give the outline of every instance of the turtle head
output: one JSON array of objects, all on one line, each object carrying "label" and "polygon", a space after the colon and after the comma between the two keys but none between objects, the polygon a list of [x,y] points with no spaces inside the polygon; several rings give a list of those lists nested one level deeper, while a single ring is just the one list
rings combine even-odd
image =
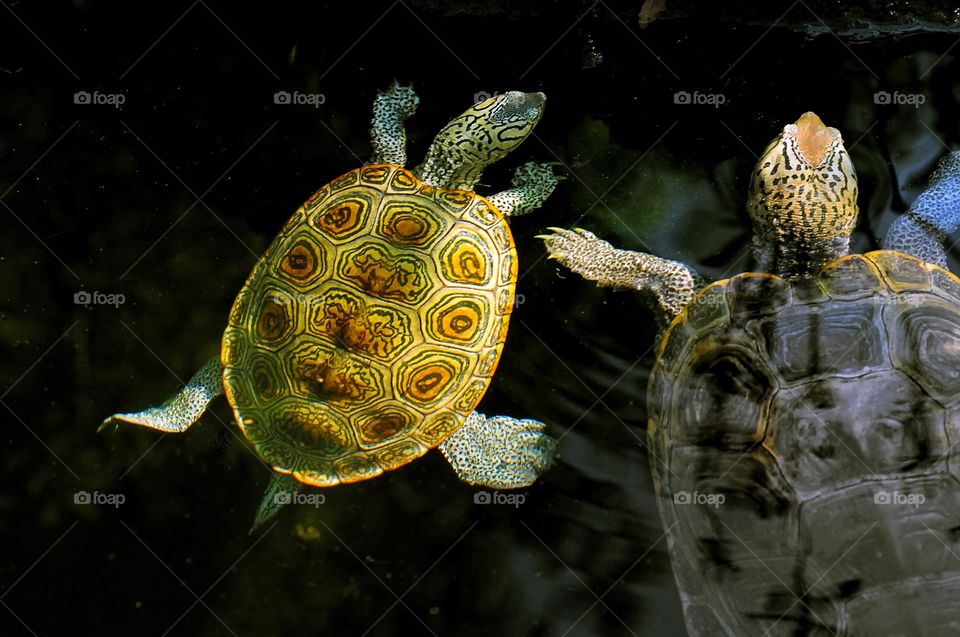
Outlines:
[{"label": "turtle head", "polygon": [[484,169],[489,165],[504,157],[525,140],[542,117],[546,99],[543,93],[526,93],[511,91],[478,102],[447,124],[436,137],[431,145],[424,162],[414,171],[423,182],[439,187],[472,190],[478,182]]},{"label": "turtle head", "polygon": [[759,269],[789,278],[798,278],[816,275],[822,266],[848,252],[849,240],[857,221],[857,180],[855,171],[838,130],[825,125],[816,114],[807,111],[794,124],[787,124],[760,157],[752,176],[748,201],[748,210],[754,225],[754,247]]}]

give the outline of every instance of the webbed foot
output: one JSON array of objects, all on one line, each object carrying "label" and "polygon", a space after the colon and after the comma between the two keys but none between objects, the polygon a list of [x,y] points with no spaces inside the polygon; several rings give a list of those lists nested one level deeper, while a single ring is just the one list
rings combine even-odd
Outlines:
[{"label": "webbed foot", "polygon": [[369,164],[385,163],[403,167],[406,163],[406,134],[404,122],[415,113],[419,103],[419,99],[412,86],[402,86],[395,80],[387,91],[378,93],[375,99],[370,133],[374,152]]},{"label": "webbed foot", "polygon": [[495,194],[487,198],[506,216],[516,216],[526,214],[542,206],[560,181],[566,178],[554,174],[553,167],[557,163],[541,163],[529,162],[516,169],[512,181],[513,188]]},{"label": "webbed foot", "polygon": [[928,263],[947,268],[946,238],[960,227],[960,152],[953,152],[942,159],[929,181],[929,185],[914,201],[909,210],[891,224],[883,244],[884,249],[901,251],[917,257]]},{"label": "webbed foot", "polygon": [[104,420],[98,429],[99,431],[114,423],[124,422],[147,427],[170,433],[181,432],[190,427],[202,414],[212,400],[223,393],[223,370],[218,356],[206,362],[191,378],[181,391],[170,398],[158,407],[152,407],[136,413],[123,413],[115,414]]},{"label": "webbed foot", "polygon": [[496,489],[509,489],[529,486],[551,465],[556,454],[556,441],[544,431],[546,426],[540,421],[499,416],[486,417],[478,412],[472,412],[463,425],[438,447],[462,480],[471,484],[485,486]]}]

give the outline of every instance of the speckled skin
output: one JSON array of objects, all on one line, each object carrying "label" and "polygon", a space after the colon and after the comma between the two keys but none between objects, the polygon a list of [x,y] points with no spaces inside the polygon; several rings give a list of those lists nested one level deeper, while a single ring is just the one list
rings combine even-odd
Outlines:
[{"label": "speckled skin", "polygon": [[941,267],[947,267],[946,252],[944,248],[946,237],[960,228],[960,152],[954,152],[943,158],[925,190],[915,200],[908,211],[892,224],[884,241],[884,248],[906,252]]},{"label": "speckled skin", "polygon": [[211,401],[223,393],[222,378],[223,371],[218,359],[211,359],[204,364],[189,380],[182,391],[174,395],[160,406],[133,413],[121,413],[113,415],[101,424],[102,429],[115,422],[124,422],[169,432],[182,432],[191,426],[203,413]]},{"label": "speckled skin", "polygon": [[588,231],[581,229],[568,230],[560,228],[549,228],[554,234],[539,236],[544,240],[551,258],[587,279],[596,282],[598,286],[651,291],[668,320],[680,313],[705,281],[691,268],[680,262],[668,260],[644,253],[618,249]]},{"label": "speckled skin", "polygon": [[379,92],[374,103],[370,134],[374,152],[369,164],[389,164],[399,166],[405,166],[407,162],[406,149],[406,131],[404,122],[414,114],[419,104],[419,98],[411,86],[402,86],[395,81],[386,92]]},{"label": "speckled skin", "polygon": [[789,279],[813,276],[826,264],[848,253],[850,236],[856,224],[858,187],[856,174],[838,129],[826,127],[816,115],[808,112],[801,116],[796,123],[786,125],[761,156],[752,176],[746,205],[754,227],[754,250],[757,271],[773,273]]}]

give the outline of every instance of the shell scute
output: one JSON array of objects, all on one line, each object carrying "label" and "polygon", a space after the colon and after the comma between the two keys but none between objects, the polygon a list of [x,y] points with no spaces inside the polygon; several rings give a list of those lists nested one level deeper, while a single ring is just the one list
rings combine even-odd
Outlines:
[{"label": "shell scute", "polygon": [[[788,607],[767,616],[769,594],[796,572],[816,573],[816,581],[805,587],[819,620],[857,634],[910,633],[918,624],[901,621],[902,597],[916,595],[926,605],[937,601],[959,579],[949,554],[956,551],[957,539],[931,530],[955,528],[960,491],[960,414],[960,278],[905,254],[881,251],[837,259],[814,277],[790,282],[787,296],[746,290],[743,282],[773,279],[769,275],[738,277],[706,287],[669,327],[650,380],[648,443],[660,510],[671,539],[671,558],[682,590],[701,596],[694,600],[714,622],[721,618],[745,633],[772,626],[753,619],[785,614]],[[728,314],[697,301],[709,294],[727,296]]]}]

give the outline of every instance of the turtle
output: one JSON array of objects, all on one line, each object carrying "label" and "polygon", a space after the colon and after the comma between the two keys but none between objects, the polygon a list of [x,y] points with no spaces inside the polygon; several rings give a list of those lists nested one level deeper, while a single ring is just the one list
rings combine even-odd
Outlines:
[{"label": "turtle", "polygon": [[747,206],[752,221],[754,270],[710,283],[686,264],[615,247],[586,230],[553,229],[544,239],[551,258],[601,286],[642,291],[665,322],[647,388],[647,442],[657,502],[687,628],[690,635],[946,635],[960,632],[960,446],[960,279],[948,270],[943,240],[960,223],[960,153],[945,157],[926,189],[889,230],[880,250],[850,255],[850,239],[857,223],[858,178],[839,131],[809,112],[784,127],[760,157],[751,176]]},{"label": "turtle", "polygon": [[479,101],[448,123],[433,140],[421,165],[407,170],[405,123],[420,103],[412,87],[394,83],[375,98],[371,128],[373,158],[320,188],[296,210],[253,268],[231,308],[218,356],[203,364],[181,391],[158,407],[110,416],[102,425],[129,423],[168,432],[183,432],[196,422],[214,398],[225,393],[244,438],[274,472],[251,531],[288,503],[302,486],[325,487],[365,480],[403,466],[437,446],[463,481],[496,489],[528,487],[552,462],[557,446],[541,421],[486,415],[475,411],[498,365],[515,299],[518,258],[506,218],[540,208],[559,182],[551,164],[526,163],[514,172],[513,187],[486,198],[473,191],[485,168],[518,147],[542,118],[546,99],[542,93],[508,92]]}]

